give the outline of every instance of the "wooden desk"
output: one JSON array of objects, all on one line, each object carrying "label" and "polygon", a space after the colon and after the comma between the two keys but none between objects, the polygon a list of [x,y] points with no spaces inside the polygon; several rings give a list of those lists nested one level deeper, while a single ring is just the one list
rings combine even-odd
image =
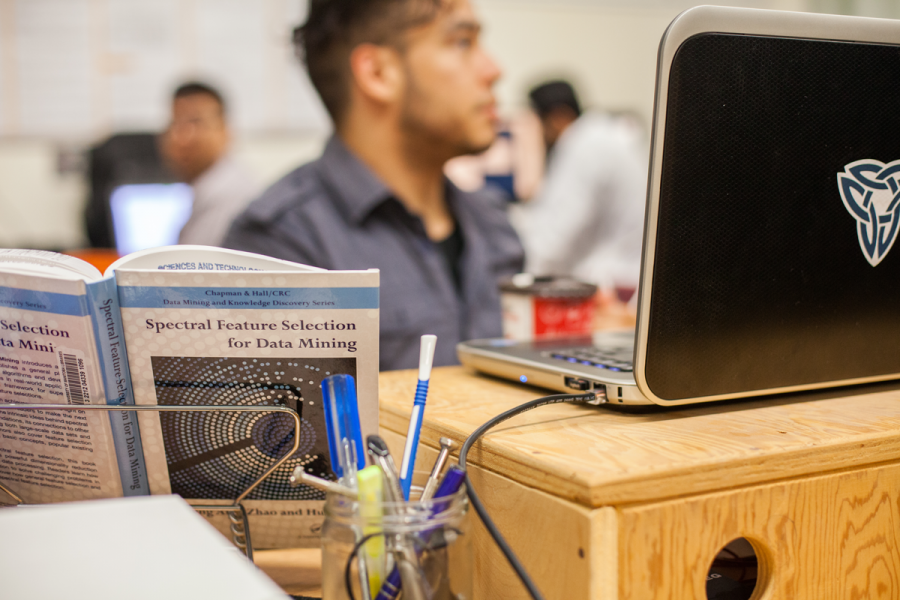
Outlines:
[{"label": "wooden desk", "polygon": [[[743,536],[752,542],[760,560],[760,577],[754,599],[801,599],[900,598],[900,391],[870,387],[857,397],[827,393],[633,414],[602,408],[556,405],[539,408],[500,425],[472,450],[469,456],[472,479],[490,512],[547,599],[706,599],[705,580],[712,558],[728,541]],[[461,367],[434,370],[421,438],[418,468],[430,469],[441,435],[460,443],[472,430],[496,414],[542,394],[541,390],[466,373]],[[400,457],[416,383],[413,370],[380,374],[381,430],[396,456]],[[475,599],[525,598],[524,590],[479,523],[475,529]]]},{"label": "wooden desk", "polygon": [[274,581],[287,593],[292,595],[322,598],[321,567],[321,550],[317,548],[311,549],[294,549],[260,550],[254,552],[254,563]]}]

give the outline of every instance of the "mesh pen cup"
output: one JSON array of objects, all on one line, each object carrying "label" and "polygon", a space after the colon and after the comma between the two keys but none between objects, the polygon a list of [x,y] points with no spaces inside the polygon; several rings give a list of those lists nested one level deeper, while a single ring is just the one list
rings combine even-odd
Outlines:
[{"label": "mesh pen cup", "polygon": [[[464,487],[453,495],[426,501],[361,503],[336,494],[328,494],[325,506],[325,520],[322,533],[322,573],[323,595],[328,600],[392,598],[400,597],[399,587],[403,599],[444,600],[472,600],[472,547],[467,515],[468,503]],[[363,580],[369,582],[369,594],[364,596],[361,590]]]}]

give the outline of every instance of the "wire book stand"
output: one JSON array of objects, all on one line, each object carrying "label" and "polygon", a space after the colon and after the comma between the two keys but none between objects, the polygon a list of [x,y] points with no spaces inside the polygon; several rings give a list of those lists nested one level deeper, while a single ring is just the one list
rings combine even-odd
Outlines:
[{"label": "wire book stand", "polygon": [[[226,513],[229,519],[233,543],[246,554],[249,559],[253,561],[253,551],[249,523],[246,511],[242,503],[254,489],[297,452],[300,443],[301,421],[299,414],[290,408],[283,406],[247,406],[225,405],[181,406],[142,405],[127,405],[123,406],[84,404],[32,404],[0,404],[0,412],[7,410],[83,411],[152,412],[207,412],[212,411],[235,412],[260,412],[289,414],[294,419],[294,433],[293,446],[247,488],[229,505],[212,505],[189,502],[194,509]],[[13,506],[28,506],[24,499],[0,481],[0,490],[6,493],[17,503]]]}]

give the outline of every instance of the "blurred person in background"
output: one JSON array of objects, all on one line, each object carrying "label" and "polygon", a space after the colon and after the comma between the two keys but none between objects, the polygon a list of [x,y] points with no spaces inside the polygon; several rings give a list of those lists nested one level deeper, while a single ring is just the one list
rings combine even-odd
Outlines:
[{"label": "blurred person in background", "polygon": [[416,367],[421,334],[438,335],[434,365],[457,364],[455,345],[461,340],[502,335],[498,280],[522,270],[523,250],[506,217],[505,200],[488,192],[464,193],[443,175],[444,164],[453,157],[483,151],[493,143],[497,121],[493,86],[501,71],[480,44],[480,25],[468,0],[311,0],[306,23],[295,30],[295,43],[312,80],[336,128],[320,159],[300,167],[272,186],[237,219],[226,239],[225,246],[330,269],[381,269],[380,322],[380,366],[382,370]]},{"label": "blurred person in background", "polygon": [[517,112],[501,126],[495,141],[489,149],[481,154],[460,156],[447,162],[444,169],[447,176],[460,188],[467,191],[477,190],[487,185],[496,187],[505,193],[511,202],[525,201],[532,198],[543,177],[545,156],[545,151],[539,119],[531,109],[524,109]]},{"label": "blurred person in background", "polygon": [[161,148],[164,160],[177,176],[191,185],[193,192],[193,203],[190,217],[180,232],[178,240],[181,244],[221,245],[233,220],[261,191],[261,187],[244,167],[229,154],[231,135],[226,119],[226,109],[222,95],[211,86],[195,81],[178,86],[173,96],[171,123],[161,138]]},{"label": "blurred person in background", "polygon": [[541,84],[529,91],[530,103],[540,119],[547,156],[546,176],[534,199],[515,214],[515,224],[525,246],[528,271],[536,274],[568,275],[598,285],[609,294],[615,291],[620,300],[627,301],[637,287],[639,278],[648,164],[648,154],[642,130],[633,120],[596,112],[583,112],[573,87],[567,81],[555,80]]}]

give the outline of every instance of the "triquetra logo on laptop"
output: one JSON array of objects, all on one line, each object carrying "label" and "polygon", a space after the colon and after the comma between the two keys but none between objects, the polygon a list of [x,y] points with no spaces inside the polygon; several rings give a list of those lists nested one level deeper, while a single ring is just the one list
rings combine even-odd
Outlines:
[{"label": "triquetra logo on laptop", "polygon": [[900,218],[900,184],[897,180],[900,175],[900,159],[887,164],[873,159],[862,159],[846,165],[845,170],[837,175],[840,192],[843,203],[848,211],[856,220],[859,243],[865,257],[872,266],[878,265],[888,253],[896,240]]}]

